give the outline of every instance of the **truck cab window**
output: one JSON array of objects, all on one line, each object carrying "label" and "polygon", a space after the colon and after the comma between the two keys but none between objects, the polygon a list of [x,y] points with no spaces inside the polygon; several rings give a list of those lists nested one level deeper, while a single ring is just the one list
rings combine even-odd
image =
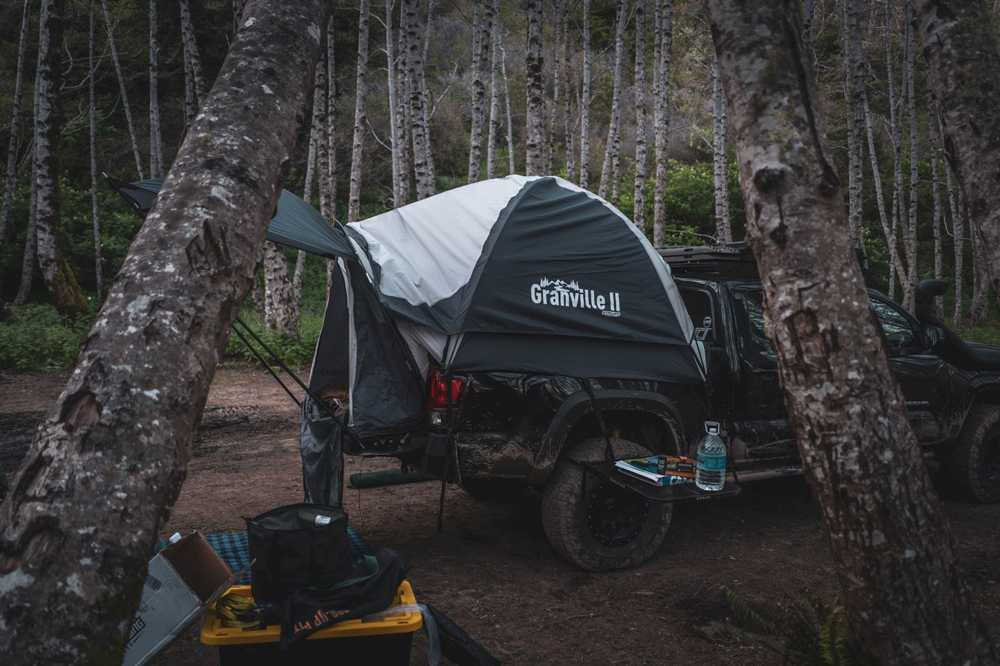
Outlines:
[{"label": "truck cab window", "polygon": [[711,342],[715,340],[715,325],[712,301],[708,293],[697,289],[681,288],[679,292],[688,312],[695,330],[695,337],[706,342]]},{"label": "truck cab window", "polygon": [[916,337],[910,320],[898,309],[888,302],[872,296],[872,305],[878,319],[881,324],[890,348],[894,349],[917,348]]}]

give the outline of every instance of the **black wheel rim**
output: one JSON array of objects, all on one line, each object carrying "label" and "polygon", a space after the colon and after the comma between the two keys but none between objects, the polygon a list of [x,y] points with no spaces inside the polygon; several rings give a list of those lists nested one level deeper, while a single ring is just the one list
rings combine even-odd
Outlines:
[{"label": "black wheel rim", "polygon": [[1000,426],[996,426],[985,434],[983,445],[983,451],[981,463],[981,477],[985,487],[989,489],[996,489],[1000,488]]},{"label": "black wheel rim", "polygon": [[632,541],[641,533],[649,513],[648,502],[636,494],[624,491],[608,484],[602,484],[589,495],[586,508],[587,522],[590,533],[598,543],[611,547],[621,547]]}]

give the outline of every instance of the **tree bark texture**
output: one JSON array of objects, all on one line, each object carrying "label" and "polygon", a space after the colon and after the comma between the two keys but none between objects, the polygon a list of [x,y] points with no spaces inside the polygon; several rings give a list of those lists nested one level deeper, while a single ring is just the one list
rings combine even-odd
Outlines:
[{"label": "tree bark texture", "polygon": [[[945,173],[946,187],[949,198],[949,210],[951,214],[953,230],[953,243],[955,283],[955,303],[953,319],[953,323],[956,328],[961,328],[963,319],[963,299],[964,241],[964,231],[965,227],[964,218],[960,215],[953,181],[951,176],[952,168],[950,164],[945,164]],[[943,126],[938,115],[939,121],[939,134],[943,135]]]},{"label": "tree bark texture", "polygon": [[[849,181],[848,194],[848,216],[853,242],[857,245],[861,246],[862,204],[862,151],[861,126],[856,122],[858,89],[864,86],[863,72],[860,61],[860,31],[858,19],[858,8],[856,0],[844,0],[842,13],[843,17],[843,73],[846,119]],[[860,73],[860,81],[855,77]]]},{"label": "tree bark texture", "polygon": [[163,176],[162,138],[160,128],[160,113],[158,95],[158,60],[156,0],[150,0],[149,19],[149,113],[150,135],[150,175],[154,178]]},{"label": "tree bark texture", "polygon": [[997,186],[996,175],[1000,169],[1000,86],[997,81],[1000,62],[996,39],[982,0],[966,2],[955,0],[917,0],[915,22],[923,49],[924,60],[929,64],[944,130],[945,155],[955,171],[969,206],[971,219],[977,233],[970,235],[981,243],[995,299],[1000,308],[1000,190]]},{"label": "tree bark texture", "polygon": [[[333,105],[329,103],[328,96],[335,96],[335,83],[331,82],[328,87],[328,66],[327,56],[323,54],[315,70],[314,79],[314,94],[313,125],[317,130],[316,169],[318,173],[318,195],[321,215],[332,223],[336,216],[335,201],[336,195],[332,164],[334,157],[331,153],[331,144],[327,139],[329,131],[329,113]],[[327,40],[331,39],[328,33]]]},{"label": "tree bark texture", "polygon": [[492,0],[491,12],[493,17],[490,37],[492,44],[491,50],[490,107],[487,146],[487,178],[491,179],[495,177],[497,141],[501,130],[501,118],[499,104],[500,72],[500,40],[499,17],[499,0]]},{"label": "tree bark texture", "polygon": [[525,66],[526,84],[526,176],[544,175],[544,152],[542,124],[545,111],[543,80],[542,25],[543,0],[526,0],[527,42]]},{"label": "tree bark texture", "polygon": [[[0,255],[2,255],[6,242],[8,226],[11,215],[11,210],[18,179],[17,168],[17,154],[21,131],[21,104],[23,89],[24,67],[26,59],[27,39],[29,31],[31,0],[25,0],[19,37],[18,57],[16,69],[15,85],[13,93],[13,104],[7,160],[6,174],[4,188],[2,213],[0,213]],[[2,284],[2,271],[0,271],[0,311],[3,307]]]},{"label": "tree bark texture", "polygon": [[916,107],[914,35],[912,26],[913,20],[912,0],[907,5],[905,74],[906,78],[907,104],[909,115],[910,143],[910,194],[908,223],[905,228],[904,248],[907,259],[907,279],[904,285],[903,307],[913,313],[915,309],[915,292],[917,281],[917,206],[919,177],[918,172],[919,155]]},{"label": "tree bark texture", "polygon": [[552,96],[548,101],[548,115],[545,166],[545,173],[554,174],[555,142],[557,119],[560,111],[559,102],[560,80],[560,69],[561,61],[559,57],[559,46],[561,39],[561,29],[562,25],[561,14],[562,9],[560,3],[556,2],[552,4],[555,11],[555,33],[552,50],[553,76]]},{"label": "tree bark texture", "polygon": [[[887,83],[890,119],[890,136],[893,152],[893,194],[891,209],[891,234],[886,238],[889,245],[898,249],[898,232],[901,225],[902,211],[905,205],[903,191],[901,136],[902,134],[902,112],[901,107],[905,99],[905,73],[901,80],[902,88],[899,97],[896,96],[894,83],[895,77],[892,52],[891,15],[891,2],[886,0],[885,31],[884,36],[886,45]],[[890,269],[890,284],[889,295],[895,299],[894,289],[896,272]],[[899,282],[905,285],[909,272],[898,274]],[[897,249],[897,267],[905,268]]]},{"label": "tree bark texture", "polygon": [[[408,56],[407,60],[408,68],[407,76],[410,87],[411,132],[413,143],[413,157],[417,199],[421,200],[435,194],[433,166],[431,162],[429,127],[426,121],[428,115],[424,71],[425,63],[421,48],[419,15],[417,11],[417,0],[404,0],[407,28]],[[428,21],[432,18],[429,14]]]},{"label": "tree bark texture", "polygon": [[660,4],[660,58],[657,68],[657,83],[654,104],[654,153],[656,186],[654,197],[653,241],[654,247],[661,247],[664,243],[665,238],[666,204],[665,195],[667,175],[667,153],[669,130],[669,77],[672,43],[673,21],[673,0],[658,0]]},{"label": "tree bark texture", "polygon": [[37,82],[37,107],[35,123],[35,179],[37,183],[37,207],[36,238],[39,267],[53,303],[59,312],[66,316],[77,316],[87,311],[88,303],[72,271],[59,249],[59,228],[61,219],[60,174],[59,149],[61,140],[61,117],[59,99],[61,76],[60,48],[62,44],[64,0],[42,0],[39,28],[39,50]]},{"label": "tree bark texture", "polygon": [[95,23],[95,2],[91,0],[89,19],[89,43],[88,56],[89,78],[89,147],[90,157],[92,218],[94,249],[96,293],[98,302],[102,301],[103,289],[103,280],[100,225],[98,205],[98,172],[96,148],[96,134],[97,130],[96,121],[95,79],[96,67],[94,59]]},{"label": "tree bark texture", "polygon": [[155,205],[135,240],[102,310],[81,347],[78,364],[59,400],[40,426],[9,497],[0,508],[0,588],[5,592],[1,611],[0,662],[12,666],[46,663],[119,664],[139,598],[150,552],[180,490],[191,453],[192,438],[232,324],[253,280],[253,268],[278,198],[294,140],[305,113],[308,89],[331,3],[317,0],[283,3],[251,0],[223,69],[180,150]]},{"label": "tree bark texture", "polygon": [[588,189],[589,185],[590,139],[591,70],[591,37],[590,30],[591,8],[591,0],[583,0],[583,48],[582,81],[580,108],[581,121],[580,140],[580,179],[579,184],[581,188]]},{"label": "tree bark texture", "polygon": [[406,21],[406,13],[400,10],[400,26],[398,32],[398,53],[396,69],[397,92],[396,97],[396,141],[398,145],[400,166],[399,183],[401,201],[399,205],[404,205],[409,202],[410,192],[410,175],[413,171],[411,154],[412,138],[410,133],[412,124],[410,117],[410,88],[411,84],[408,77],[408,47]]},{"label": "tree bark texture", "polygon": [[398,128],[400,119],[397,114],[396,61],[394,51],[395,37],[392,20],[393,12],[393,0],[385,0],[385,23],[387,67],[388,111],[390,130],[393,204],[396,209],[403,205],[404,196],[401,190],[400,169],[400,147]]},{"label": "tree bark texture", "polygon": [[957,569],[950,529],[931,483],[906,414],[906,402],[890,370],[883,335],[868,297],[852,244],[839,182],[821,122],[813,73],[802,45],[796,0],[744,3],[737,0],[709,0],[712,29],[730,109],[734,141],[748,213],[748,238],[763,277],[768,336],[778,358],[779,377],[807,476],[822,513],[853,631],[881,665],[996,664],[988,636]]},{"label": "tree bark texture", "polygon": [[473,58],[471,133],[470,134],[470,150],[468,166],[468,183],[477,182],[480,178],[480,163],[482,155],[482,137],[486,114],[485,100],[486,82],[486,64],[488,60],[492,34],[493,14],[489,0],[482,0],[478,24],[474,28],[477,34]]},{"label": "tree bark texture", "polygon": [[205,96],[204,83],[199,52],[194,32],[190,9],[188,0],[179,0],[182,44],[185,67],[186,87],[190,90],[191,102],[186,104],[188,126],[192,122]]},{"label": "tree bark texture", "polygon": [[572,114],[571,71],[571,60],[569,42],[569,17],[568,0],[564,0],[564,5],[562,17],[563,23],[563,62],[562,75],[563,79],[564,131],[564,143],[566,158],[567,181],[575,182],[577,177],[576,166],[576,157],[574,141],[574,133],[571,120]]},{"label": "tree bark texture", "polygon": [[509,84],[506,65],[505,50],[501,47],[501,62],[503,77],[504,92],[506,112],[506,125],[508,156],[508,174],[516,174],[515,155],[514,150],[512,122],[511,102],[509,90]]},{"label": "tree bark texture", "polygon": [[367,124],[366,107],[368,64],[370,9],[370,0],[360,0],[360,13],[358,35],[358,45],[355,118],[353,135],[348,216],[348,221],[352,222],[360,220],[361,173],[364,139]]},{"label": "tree bark texture", "polygon": [[123,74],[114,39],[112,23],[106,0],[101,0],[104,14],[108,41],[122,97],[122,103],[130,136],[137,173],[140,180],[144,179],[143,170],[135,127],[128,99],[126,82]]},{"label": "tree bark texture", "polygon": [[[927,74],[927,120],[930,148],[930,158],[932,178],[933,213],[934,265],[934,271],[935,279],[943,280],[943,255],[941,230],[943,213],[940,190],[937,127],[932,77],[928,69]],[[944,317],[944,305],[943,296],[938,296],[935,300],[936,313],[940,317]]]},{"label": "tree bark texture", "polygon": [[[614,82],[609,126],[598,194],[601,198],[607,198],[609,184],[613,189],[614,177],[614,163],[620,155],[620,131],[622,74],[624,55],[624,36],[628,5],[627,0],[617,0],[615,47]],[[612,196],[612,203],[617,206],[618,202]]]},{"label": "tree bark texture", "polygon": [[293,334],[297,332],[299,313],[298,302],[295,297],[294,286],[289,276],[283,248],[267,240],[264,245],[265,305],[265,324],[267,328]]},{"label": "tree bark texture", "polygon": [[716,240],[721,243],[728,243],[733,240],[730,220],[727,173],[728,108],[723,88],[721,74],[717,59],[713,59],[714,118],[713,123],[713,169],[715,204],[716,230]]},{"label": "tree bark texture", "polygon": [[34,274],[34,261],[37,254],[37,180],[35,176],[34,156],[32,147],[32,177],[29,198],[30,198],[28,226],[26,236],[25,247],[22,258],[21,280],[13,304],[17,306],[24,305],[31,291]]},{"label": "tree bark texture", "polygon": [[[330,208],[330,220],[334,219],[336,212],[337,185],[340,166],[337,157],[337,134],[335,130],[338,126],[337,119],[337,105],[339,97],[339,90],[336,69],[335,47],[336,45],[334,19],[332,12],[326,27],[326,48],[325,59],[327,92],[326,96],[327,110],[323,134],[328,150],[328,158],[326,164],[326,174]],[[328,266],[332,266],[332,262],[328,262]]]},{"label": "tree bark texture", "polygon": [[646,229],[645,216],[645,198],[647,158],[646,149],[647,128],[646,123],[646,76],[645,69],[646,33],[645,20],[646,0],[637,0],[635,16],[635,93],[636,115],[635,140],[635,173],[633,193],[634,208],[633,220],[637,227],[645,233]]}]

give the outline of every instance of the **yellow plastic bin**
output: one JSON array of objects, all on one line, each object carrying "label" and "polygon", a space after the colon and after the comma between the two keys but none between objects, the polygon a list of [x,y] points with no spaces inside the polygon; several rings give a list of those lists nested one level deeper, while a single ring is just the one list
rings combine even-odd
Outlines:
[{"label": "yellow plastic bin", "polygon": [[[262,629],[247,630],[237,627],[225,627],[213,604],[205,617],[200,636],[202,644],[219,647],[220,666],[271,666],[275,664],[358,666],[377,664],[381,666],[406,666],[409,662],[413,634],[423,626],[420,612],[410,612],[370,622],[359,619],[348,620],[319,631],[288,653],[280,653],[280,627],[275,625]],[[408,605],[417,603],[409,582],[404,580],[398,589],[393,605]],[[250,586],[235,586],[228,592],[251,598]]]}]

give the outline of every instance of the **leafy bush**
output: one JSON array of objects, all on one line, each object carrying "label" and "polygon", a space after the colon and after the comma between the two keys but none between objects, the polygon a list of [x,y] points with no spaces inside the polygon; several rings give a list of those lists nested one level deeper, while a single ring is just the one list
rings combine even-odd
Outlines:
[{"label": "leafy bush", "polygon": [[89,331],[94,317],[92,313],[75,320],[62,317],[53,306],[45,304],[31,304],[11,309],[11,316],[0,324],[0,370],[33,371],[52,371],[70,367],[76,362],[79,346]]},{"label": "leafy bush", "polygon": [[[255,313],[244,310],[240,317],[261,340],[282,361],[292,369],[296,369],[311,363],[322,325],[322,314],[306,316],[300,319],[298,335],[267,329]],[[237,323],[229,337],[224,355],[225,359],[248,361],[255,364],[260,362],[235,331],[239,330],[264,361],[275,367],[280,367],[274,359],[248,334]]]},{"label": "leafy bush", "polygon": [[711,639],[722,639],[731,637],[760,645],[782,656],[783,663],[801,666],[875,666],[876,662],[863,648],[850,629],[845,608],[836,602],[830,603],[815,599],[777,607],[778,620],[771,620],[752,609],[733,591],[725,586],[721,586],[728,606],[741,626],[737,626],[729,622],[712,622],[701,630]]}]

